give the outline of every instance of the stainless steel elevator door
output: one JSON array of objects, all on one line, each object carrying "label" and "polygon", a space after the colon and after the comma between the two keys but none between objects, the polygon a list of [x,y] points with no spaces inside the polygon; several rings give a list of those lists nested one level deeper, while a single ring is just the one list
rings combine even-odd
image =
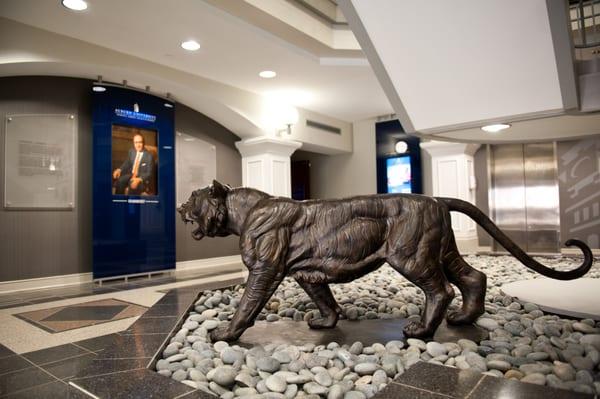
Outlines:
[{"label": "stainless steel elevator door", "polygon": [[[534,253],[556,253],[560,250],[558,183],[555,156],[555,148],[553,143],[541,144],[506,144],[489,146],[488,154],[490,165],[490,209],[492,218],[499,227],[524,250]],[[494,251],[505,251],[495,240],[493,246]]]}]

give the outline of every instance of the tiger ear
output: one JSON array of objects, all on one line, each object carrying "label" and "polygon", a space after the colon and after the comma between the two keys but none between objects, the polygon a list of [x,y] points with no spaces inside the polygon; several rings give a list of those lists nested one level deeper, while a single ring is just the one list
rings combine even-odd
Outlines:
[{"label": "tiger ear", "polygon": [[230,187],[226,185],[224,185],[213,179],[213,183],[209,191],[210,196],[217,198],[225,198],[227,194],[230,189]]}]

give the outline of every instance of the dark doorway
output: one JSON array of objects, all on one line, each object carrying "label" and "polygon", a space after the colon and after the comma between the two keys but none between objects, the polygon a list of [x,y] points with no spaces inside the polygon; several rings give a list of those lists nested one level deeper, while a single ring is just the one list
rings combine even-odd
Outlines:
[{"label": "dark doorway", "polygon": [[303,200],[310,199],[310,162],[306,160],[300,161],[291,161],[291,172],[292,194],[292,198],[296,200]]}]

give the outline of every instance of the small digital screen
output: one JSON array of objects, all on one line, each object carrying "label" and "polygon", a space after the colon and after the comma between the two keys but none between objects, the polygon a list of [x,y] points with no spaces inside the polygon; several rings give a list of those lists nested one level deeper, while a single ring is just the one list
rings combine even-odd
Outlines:
[{"label": "small digital screen", "polygon": [[130,195],[153,196],[157,195],[158,187],[157,171],[158,161],[157,131],[129,126],[112,125],[112,195]]},{"label": "small digital screen", "polygon": [[386,161],[387,183],[387,193],[412,193],[410,156],[401,156],[403,157],[388,158]]}]

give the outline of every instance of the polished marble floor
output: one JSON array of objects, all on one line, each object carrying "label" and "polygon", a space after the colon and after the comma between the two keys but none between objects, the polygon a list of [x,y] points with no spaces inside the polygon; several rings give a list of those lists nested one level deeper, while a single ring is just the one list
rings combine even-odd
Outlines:
[{"label": "polished marble floor", "polygon": [[[177,275],[144,281],[116,282],[102,288],[87,285],[34,292],[22,292],[10,295],[23,301],[0,310],[0,398],[91,398],[84,387],[109,390],[96,397],[116,398],[132,396],[130,390],[117,388],[126,382],[137,392],[133,397],[173,397],[191,393],[189,387],[158,375],[147,369],[154,355],[167,339],[168,334],[201,290],[234,285],[244,281],[244,272],[213,275],[187,272]],[[142,315],[61,331],[50,331],[16,316],[25,313],[48,313],[51,322],[86,321],[114,317],[132,307],[145,310]],[[155,378],[161,383],[149,383],[148,379]],[[72,296],[78,291],[82,296]],[[5,302],[9,295],[2,295]]]},{"label": "polished marble floor", "polygon": [[[24,353],[95,337],[120,332],[126,329],[140,317],[138,316],[123,318],[119,320],[101,323],[87,323],[79,328],[69,329],[59,332],[45,330],[24,320],[16,315],[25,313],[42,312],[51,308],[65,307],[97,301],[114,300],[147,308],[153,305],[171,289],[205,283],[213,283],[217,285],[234,278],[242,279],[245,274],[240,263],[236,271],[223,274],[209,274],[205,271],[185,271],[158,277],[137,279],[126,282],[121,281],[105,282],[102,287],[90,283],[77,286],[28,291],[0,295],[0,343],[16,353]],[[89,315],[81,318],[93,317]],[[14,302],[19,298],[20,302]]]},{"label": "polished marble floor", "polygon": [[[53,290],[52,295],[35,297],[34,293],[20,293],[23,303],[0,309],[0,398],[168,398],[172,399],[215,398],[206,393],[158,374],[150,369],[156,360],[155,356],[166,344],[170,333],[179,326],[201,290],[227,287],[242,282],[245,276],[239,272],[224,275],[200,276],[178,280],[176,276],[170,276],[159,285],[157,280],[142,283],[131,282],[113,284],[108,292],[90,293],[90,288],[81,288],[82,296],[68,297],[58,289]],[[487,376],[474,372],[419,362],[377,394],[375,398],[466,399],[502,398],[507,399],[551,399],[558,398],[575,399],[592,398],[592,396]],[[48,332],[16,317],[17,313],[106,300],[122,301],[149,308],[140,316],[54,333]],[[76,317],[82,313],[71,311],[65,317]],[[32,302],[51,297],[56,299],[49,301]],[[71,295],[76,288],[64,288]],[[113,309],[106,316],[113,314],[119,309]],[[86,313],[83,318],[93,317]]]},{"label": "polished marble floor", "polygon": [[[21,291],[2,294],[0,292],[0,309],[4,309],[57,301],[65,299],[77,298],[88,296],[120,292],[136,289],[198,280],[200,278],[206,278],[222,274],[222,272],[215,272],[209,273],[190,270],[185,271],[169,272],[155,275],[150,278],[146,277],[129,278],[127,282],[120,279],[110,281],[106,281],[101,284],[91,282],[80,284],[61,287]],[[242,270],[241,263],[238,270]]]}]

